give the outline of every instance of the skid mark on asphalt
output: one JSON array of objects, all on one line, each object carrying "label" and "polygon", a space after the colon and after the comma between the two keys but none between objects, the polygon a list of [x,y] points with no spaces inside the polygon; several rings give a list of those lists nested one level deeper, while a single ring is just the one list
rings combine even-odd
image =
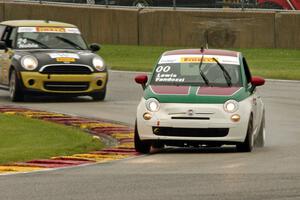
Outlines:
[{"label": "skid mark on asphalt", "polygon": [[101,149],[101,150],[83,154],[76,154],[68,156],[59,156],[48,159],[41,159],[24,162],[18,162],[6,165],[0,165],[0,174],[10,174],[20,172],[28,172],[46,170],[58,168],[62,168],[83,165],[94,163],[100,163],[133,157],[138,155],[133,146],[133,130],[127,126],[100,120],[89,119],[62,114],[35,110],[24,108],[9,106],[0,106],[0,113],[8,115],[17,115],[52,122],[69,126],[77,127],[86,131],[95,136],[99,137],[107,143],[114,145],[112,147]]}]

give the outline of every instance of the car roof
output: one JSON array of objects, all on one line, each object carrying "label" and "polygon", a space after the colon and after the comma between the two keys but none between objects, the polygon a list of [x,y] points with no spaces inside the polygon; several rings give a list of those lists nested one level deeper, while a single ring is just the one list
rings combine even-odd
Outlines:
[{"label": "car roof", "polygon": [[75,28],[76,26],[71,24],[60,22],[55,21],[41,20],[12,20],[8,21],[4,21],[0,23],[0,25],[4,25],[16,27],[33,27],[37,26],[42,27],[73,27]]},{"label": "car roof", "polygon": [[[238,57],[239,53],[239,52],[229,50],[211,49],[204,49],[203,52],[204,55],[212,55],[227,56]],[[196,54],[202,55],[202,53],[200,49],[180,49],[176,50],[166,51],[163,55],[163,56],[170,55],[198,55]]]}]

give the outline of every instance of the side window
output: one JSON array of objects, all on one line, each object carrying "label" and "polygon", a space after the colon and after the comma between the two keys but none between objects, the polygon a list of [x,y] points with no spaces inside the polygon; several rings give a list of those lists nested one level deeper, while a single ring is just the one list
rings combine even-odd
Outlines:
[{"label": "side window", "polygon": [[8,40],[9,41],[8,44],[9,42],[9,47],[10,47],[14,48],[16,44],[17,29],[18,28],[13,28],[11,32]]},{"label": "side window", "polygon": [[246,77],[247,81],[247,83],[250,83],[251,81],[251,74],[246,60],[244,56],[243,58],[243,63]]},{"label": "side window", "polygon": [[6,28],[6,26],[0,25],[0,40],[2,40],[2,37],[4,32]]},{"label": "side window", "polygon": [[7,47],[11,48],[12,46],[12,44],[13,40],[11,40],[11,36],[13,32],[13,30],[16,28],[11,27],[7,27],[4,33],[2,40],[6,42]]}]

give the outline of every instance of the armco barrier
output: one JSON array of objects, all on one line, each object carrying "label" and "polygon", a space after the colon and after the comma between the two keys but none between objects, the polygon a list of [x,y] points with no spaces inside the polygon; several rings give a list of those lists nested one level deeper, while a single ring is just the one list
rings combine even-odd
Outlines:
[{"label": "armco barrier", "polygon": [[143,45],[162,45],[185,46],[197,46],[204,45],[207,39],[210,46],[213,47],[241,47],[274,48],[274,21],[275,13],[244,12],[222,11],[224,12],[208,11],[185,11],[151,10],[144,9],[146,10],[141,11],[139,17],[139,42]]},{"label": "armco barrier", "polygon": [[276,47],[279,48],[300,48],[300,12],[298,13],[280,13],[276,14]]},{"label": "armco barrier", "polygon": [[102,43],[117,44],[137,44],[137,22],[138,10],[120,9],[93,8],[91,7],[75,7],[60,5],[50,5],[15,3],[6,3],[5,10],[5,20],[22,19],[44,19],[61,21],[76,24],[82,31],[89,42],[95,42],[97,41]]},{"label": "armco barrier", "polygon": [[27,19],[41,19],[54,20],[72,23],[78,26],[82,31],[88,42],[97,42],[105,44],[153,45],[182,46],[193,46],[198,47],[205,44],[208,39],[209,47],[224,48],[300,48],[300,42],[299,32],[300,26],[300,13],[292,12],[257,11],[211,10],[187,10],[159,9],[137,9],[94,7],[87,5],[79,6],[51,4],[5,3],[0,3],[0,20]]}]

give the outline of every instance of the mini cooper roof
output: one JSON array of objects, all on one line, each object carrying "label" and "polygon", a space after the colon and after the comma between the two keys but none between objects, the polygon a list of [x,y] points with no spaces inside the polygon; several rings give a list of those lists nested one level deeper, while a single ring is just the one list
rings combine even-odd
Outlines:
[{"label": "mini cooper roof", "polygon": [[40,20],[12,20],[8,21],[4,21],[0,23],[0,25],[4,25],[16,27],[33,27],[37,26],[42,27],[63,27],[76,28],[76,26],[71,24],[59,22],[54,21]]},{"label": "mini cooper roof", "polygon": [[[238,57],[239,53],[239,52],[227,50],[211,49],[204,49],[203,52],[204,55],[214,55],[225,56]],[[163,56],[172,55],[198,55],[196,54],[202,55],[202,53],[200,49],[180,49],[178,50],[174,50],[165,52],[163,55]]]}]

